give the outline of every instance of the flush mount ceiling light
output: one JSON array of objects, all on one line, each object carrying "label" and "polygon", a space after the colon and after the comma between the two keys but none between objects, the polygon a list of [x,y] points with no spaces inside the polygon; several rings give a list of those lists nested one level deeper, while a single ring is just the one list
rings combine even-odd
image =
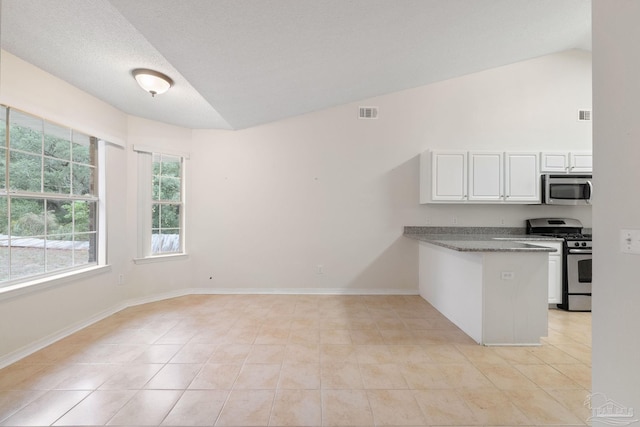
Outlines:
[{"label": "flush mount ceiling light", "polygon": [[161,94],[167,91],[173,84],[173,80],[164,74],[150,69],[135,69],[131,72],[138,84],[146,91],[150,93],[153,97],[157,94]]}]

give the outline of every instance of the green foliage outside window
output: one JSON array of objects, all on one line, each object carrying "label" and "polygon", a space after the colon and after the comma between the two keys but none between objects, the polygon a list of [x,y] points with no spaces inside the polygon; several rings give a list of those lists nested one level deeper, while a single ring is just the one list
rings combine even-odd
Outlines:
[{"label": "green foliage outside window", "polygon": [[152,223],[152,254],[177,252],[180,250],[181,211],[182,193],[182,159],[179,157],[161,154],[153,154],[152,161],[152,201],[151,205]]},{"label": "green foliage outside window", "polygon": [[[16,110],[0,107],[0,269],[11,273],[0,273],[0,282],[12,279],[46,272],[94,261],[96,257],[97,218],[96,171],[96,139]],[[88,242],[89,246],[57,245],[66,249],[53,250],[53,241]]]}]

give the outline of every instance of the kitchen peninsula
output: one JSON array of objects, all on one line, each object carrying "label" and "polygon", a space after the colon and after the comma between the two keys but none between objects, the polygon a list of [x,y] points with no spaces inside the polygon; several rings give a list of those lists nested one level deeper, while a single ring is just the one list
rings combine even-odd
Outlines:
[{"label": "kitchen peninsula", "polygon": [[548,302],[547,292],[549,256],[555,249],[517,241],[532,240],[523,230],[502,228],[419,227],[405,227],[404,235],[419,242],[419,287],[420,295],[480,345],[540,345],[540,337],[547,336],[548,322],[547,316]]}]

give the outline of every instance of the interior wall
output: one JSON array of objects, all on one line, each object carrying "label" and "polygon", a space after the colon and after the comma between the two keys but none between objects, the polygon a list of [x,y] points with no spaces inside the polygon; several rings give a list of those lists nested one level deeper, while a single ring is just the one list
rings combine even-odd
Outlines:
[{"label": "interior wall", "polygon": [[49,120],[98,137],[115,144],[122,145],[126,144],[127,117],[124,113],[54,76],[2,49],[0,53],[0,102],[13,107]]},{"label": "interior wall", "polygon": [[[137,236],[139,236],[137,221],[138,215],[137,209],[138,191],[137,156],[134,150],[135,146],[142,146],[155,152],[191,156],[191,130],[129,115],[127,134],[128,141],[127,154],[127,171],[128,179],[126,195],[123,199],[123,207],[127,212],[126,235],[128,235],[126,252],[127,256],[123,287],[129,300],[138,300],[159,295],[169,295],[177,291],[191,287],[191,257],[169,258],[159,262],[143,263],[136,264],[133,260],[138,257],[137,250]],[[186,192],[185,206],[187,217],[186,223],[188,230],[192,230],[193,235],[198,233],[190,225],[189,215],[191,203],[195,201],[195,209],[199,205],[197,196],[189,191],[191,186],[192,178],[191,160],[186,160],[185,170]]]},{"label": "interior wall", "polygon": [[315,114],[305,118],[239,132],[193,131],[197,154],[191,162],[193,173],[192,191],[198,195],[198,207],[192,212],[190,229],[198,231],[189,235],[189,245],[196,267],[194,284],[199,287],[235,290],[277,291],[314,289],[320,292],[357,292],[365,288],[374,293],[415,291],[417,280],[417,254],[410,251],[411,243],[401,236],[401,212],[413,210],[417,184],[411,179],[416,169],[413,150],[373,137],[380,129],[377,124],[360,122],[361,126],[352,126],[353,105]]},{"label": "interior wall", "polygon": [[[593,23],[594,155],[598,187],[606,190],[595,193],[593,212],[595,252],[593,263],[593,393],[603,393],[592,403],[596,406],[605,403],[605,398],[615,401],[621,408],[635,410],[635,415],[625,420],[637,420],[640,407],[640,370],[637,363],[640,350],[640,336],[633,325],[640,325],[640,287],[637,280],[640,275],[639,255],[621,253],[620,229],[640,229],[640,199],[632,197],[640,182],[640,169],[637,164],[640,154],[640,124],[635,113],[640,101],[640,86],[638,82],[640,63],[636,40],[640,39],[640,28],[637,24],[640,13],[640,3],[635,1],[613,1],[593,0]],[[613,421],[626,421],[620,417]]]},{"label": "interior wall", "polygon": [[[126,115],[118,110],[12,55],[2,51],[0,91],[0,102],[86,132],[111,142],[114,137],[116,144],[106,144],[106,196],[105,205],[107,212],[107,261],[109,268],[89,277],[62,281],[51,286],[19,294],[0,295],[0,367],[4,360],[12,360],[13,355],[20,356],[21,352],[58,335],[115,310],[130,302],[143,301],[177,293],[191,286],[190,259],[186,258],[173,261],[137,265],[132,261],[137,255],[137,160],[132,146],[140,145],[171,153],[190,154],[191,144],[191,130]],[[186,166],[186,182],[190,180],[190,167]],[[187,193],[187,204],[191,201]]]},{"label": "interior wall", "polygon": [[[487,71],[241,131],[194,130],[193,192],[197,194],[198,209],[192,213],[189,249],[194,260],[194,286],[207,288],[234,289],[328,291],[417,292],[417,246],[401,234],[404,225],[451,225],[454,215],[460,225],[524,226],[525,218],[541,216],[571,216],[591,225],[590,207],[419,205],[419,154],[426,149],[525,150],[591,150],[591,124],[577,121],[577,110],[591,107],[591,60],[589,52],[569,51]],[[379,106],[378,120],[358,120],[358,106]]]},{"label": "interior wall", "polygon": [[[127,239],[125,232],[126,213],[123,209],[122,195],[126,192],[127,174],[122,165],[126,164],[126,153],[124,147],[108,144],[106,150],[107,171],[118,171],[106,174],[107,200],[106,198],[108,245],[107,255],[111,268],[97,274],[79,279],[61,281],[48,287],[19,294],[0,294],[0,366],[3,358],[15,354],[39,341],[80,324],[116,306],[123,300],[124,290],[117,285],[117,278],[124,268],[124,261],[121,255]],[[91,131],[93,135],[108,140],[111,136],[123,144],[126,139],[127,126],[125,114],[10,54],[2,50],[0,90],[0,102],[29,112],[71,127],[76,126],[78,120],[85,122],[84,131]]]},{"label": "interior wall", "polygon": [[[578,122],[577,115],[578,109],[591,109],[591,56],[589,52],[573,50],[466,76],[423,87],[406,93],[407,97],[395,96],[395,102],[380,114],[392,114],[401,141],[412,139],[419,142],[420,149],[442,149],[516,151],[587,151],[592,149],[592,130],[590,122]],[[412,225],[433,225],[452,226],[454,221],[461,226],[501,226],[524,227],[524,219],[539,217],[568,217],[580,219],[586,227],[591,227],[591,207],[571,207],[540,205],[483,205],[479,206],[439,205],[431,204],[422,206]]]},{"label": "interior wall", "polygon": [[[590,126],[574,121],[576,110],[590,105],[590,54],[571,51],[339,107],[241,131],[189,130],[131,117],[15,57],[2,51],[0,101],[126,146],[108,146],[107,155],[108,258],[111,270],[93,277],[64,282],[46,289],[0,300],[0,358],[89,319],[124,302],[171,294],[190,288],[225,292],[259,291],[263,292],[288,291],[399,293],[417,293],[417,243],[401,236],[404,225],[424,225],[427,217],[433,225],[448,225],[454,214],[462,225],[494,225],[498,216],[504,216],[505,225],[521,226],[526,217],[559,215],[578,217],[590,225],[590,211],[563,211],[555,207],[493,206],[419,206],[419,152],[437,148],[514,149],[590,149]],[[187,164],[186,222],[188,258],[175,261],[137,265],[132,262],[136,249],[136,168],[132,145],[138,144],[192,154]],[[380,108],[379,120],[357,120],[357,108],[361,105],[374,105]],[[117,285],[121,274],[125,284]]]}]

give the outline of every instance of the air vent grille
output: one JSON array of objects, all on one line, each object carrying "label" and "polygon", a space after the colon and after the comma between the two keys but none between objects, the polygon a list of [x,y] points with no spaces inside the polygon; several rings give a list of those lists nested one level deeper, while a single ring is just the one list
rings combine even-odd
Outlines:
[{"label": "air vent grille", "polygon": [[359,107],[359,118],[362,119],[377,119],[378,117],[378,107]]},{"label": "air vent grille", "polygon": [[579,110],[578,113],[578,121],[591,121],[592,119],[592,114],[591,110]]}]

